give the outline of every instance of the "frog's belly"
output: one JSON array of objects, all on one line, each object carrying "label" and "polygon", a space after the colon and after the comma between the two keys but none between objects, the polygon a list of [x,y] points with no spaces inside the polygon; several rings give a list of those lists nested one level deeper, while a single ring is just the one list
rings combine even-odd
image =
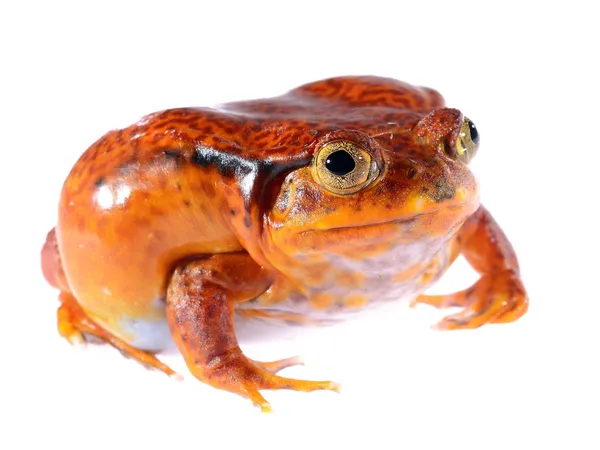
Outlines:
[{"label": "frog's belly", "polygon": [[424,288],[416,283],[408,283],[401,286],[391,286],[388,290],[378,289],[372,295],[368,296],[341,290],[337,293],[335,290],[329,291],[325,294],[319,293],[309,297],[297,294],[293,294],[284,300],[272,305],[263,304],[258,299],[240,304],[236,312],[241,317],[245,319],[255,319],[266,320],[270,322],[282,322],[289,324],[325,325],[350,319],[366,309],[370,309],[391,302],[401,302],[410,301],[423,292]]},{"label": "frog's belly", "polygon": [[[243,317],[295,323],[324,324],[348,319],[366,308],[371,308],[390,302],[410,301],[422,293],[442,276],[451,262],[451,246],[433,247],[432,252],[422,257],[423,247],[415,247],[411,253],[406,247],[397,253],[383,258],[370,258],[362,261],[348,260],[342,262],[338,258],[332,266],[331,274],[323,285],[307,289],[304,293],[294,292],[280,299],[274,299],[273,296],[265,295],[251,301],[242,303],[238,307],[238,314]],[[359,274],[361,283],[339,282],[339,280],[352,280],[354,274]]]}]

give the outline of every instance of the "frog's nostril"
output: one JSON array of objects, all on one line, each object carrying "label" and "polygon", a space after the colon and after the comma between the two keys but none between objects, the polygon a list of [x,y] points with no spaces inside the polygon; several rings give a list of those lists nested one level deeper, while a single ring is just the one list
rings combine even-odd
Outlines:
[{"label": "frog's nostril", "polygon": [[414,167],[410,167],[406,169],[406,175],[408,179],[412,179],[413,178],[417,175],[418,171]]},{"label": "frog's nostril", "polygon": [[436,202],[442,202],[445,200],[452,200],[456,193],[456,187],[452,184],[447,181],[444,177],[438,177],[433,184],[432,188],[429,193],[429,196]]}]

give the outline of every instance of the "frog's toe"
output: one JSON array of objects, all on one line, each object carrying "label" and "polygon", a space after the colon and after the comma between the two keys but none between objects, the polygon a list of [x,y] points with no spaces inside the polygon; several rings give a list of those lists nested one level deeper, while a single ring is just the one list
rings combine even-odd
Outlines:
[{"label": "frog's toe", "polygon": [[296,356],[288,358],[270,362],[264,362],[253,360],[251,360],[254,364],[270,372],[275,374],[284,369],[293,366],[304,365],[303,359],[299,356]]},{"label": "frog's toe", "polygon": [[434,329],[441,330],[468,329],[477,328],[484,324],[492,321],[491,318],[486,315],[479,315],[468,308],[465,310],[458,313],[447,316],[433,326]]},{"label": "frog's toe", "polygon": [[86,337],[79,328],[75,325],[72,311],[68,304],[68,303],[63,302],[57,310],[57,326],[59,334],[67,340],[72,345],[76,347],[85,347],[87,342]]},{"label": "frog's toe", "polygon": [[411,307],[415,307],[419,304],[426,304],[438,308],[461,307],[467,306],[466,302],[465,297],[461,291],[456,293],[447,295],[421,295],[412,300],[410,304]]},{"label": "frog's toe", "polygon": [[447,316],[434,326],[437,329],[447,330],[456,329],[470,329],[477,328],[487,323],[504,323],[513,321],[524,315],[528,308],[528,299],[521,281],[513,272],[501,272],[482,276],[478,282],[470,288],[451,295],[454,306],[466,305],[463,311]]}]

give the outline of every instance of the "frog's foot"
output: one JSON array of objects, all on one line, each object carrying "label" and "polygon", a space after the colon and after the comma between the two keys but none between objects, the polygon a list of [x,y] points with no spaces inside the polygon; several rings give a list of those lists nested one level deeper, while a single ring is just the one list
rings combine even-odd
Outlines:
[{"label": "frog's foot", "polygon": [[520,317],[527,311],[528,303],[524,288],[520,279],[509,271],[482,276],[471,288],[445,296],[419,296],[414,303],[425,303],[437,307],[464,307],[463,311],[447,316],[438,323],[434,328],[447,330],[452,329],[468,329],[477,328],[487,323],[504,323],[514,321]]},{"label": "frog's foot", "polygon": [[214,387],[226,390],[235,393],[251,400],[255,406],[259,407],[262,412],[271,412],[271,406],[259,392],[261,390],[289,389],[298,391],[309,392],[319,390],[330,390],[339,392],[339,385],[331,381],[311,381],[294,379],[278,376],[274,372],[292,364],[286,363],[282,365],[282,361],[290,361],[294,358],[268,363],[257,363],[244,356],[240,351],[234,351],[228,355],[219,357],[204,364],[190,367],[192,373],[199,379],[206,382]]},{"label": "frog's foot", "polygon": [[105,342],[116,348],[125,356],[135,360],[147,368],[160,370],[169,376],[180,379],[182,377],[169,367],[160,361],[153,354],[135,348],[105,330],[90,319],[70,293],[65,292],[61,292],[60,296],[61,304],[57,312],[58,332],[73,345],[84,345],[89,341]]},{"label": "frog's foot", "polygon": [[276,375],[279,370],[302,363],[298,356],[272,362],[253,361],[242,354],[236,339],[234,327],[234,307],[236,303],[258,296],[265,291],[271,281],[257,264],[246,253],[218,255],[183,263],[175,269],[167,289],[166,306],[167,319],[175,342],[182,354],[191,373],[198,379],[214,387],[232,392],[249,399],[264,412],[271,411],[270,405],[258,391],[263,390],[288,389],[307,392],[318,390],[339,390],[338,384],[330,381],[306,381],[287,378]]}]

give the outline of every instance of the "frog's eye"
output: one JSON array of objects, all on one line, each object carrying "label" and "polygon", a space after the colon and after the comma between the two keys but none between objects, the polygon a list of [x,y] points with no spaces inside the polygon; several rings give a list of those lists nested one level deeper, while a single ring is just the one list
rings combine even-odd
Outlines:
[{"label": "frog's eye", "polygon": [[369,184],[377,175],[379,170],[375,160],[367,150],[353,142],[340,140],[327,143],[319,151],[314,161],[313,172],[315,179],[324,187],[334,193],[342,195],[351,194],[358,191]]},{"label": "frog's eye", "polygon": [[480,139],[477,129],[472,121],[465,117],[455,144],[455,152],[458,157],[466,162],[469,162],[475,154],[478,148]]}]

